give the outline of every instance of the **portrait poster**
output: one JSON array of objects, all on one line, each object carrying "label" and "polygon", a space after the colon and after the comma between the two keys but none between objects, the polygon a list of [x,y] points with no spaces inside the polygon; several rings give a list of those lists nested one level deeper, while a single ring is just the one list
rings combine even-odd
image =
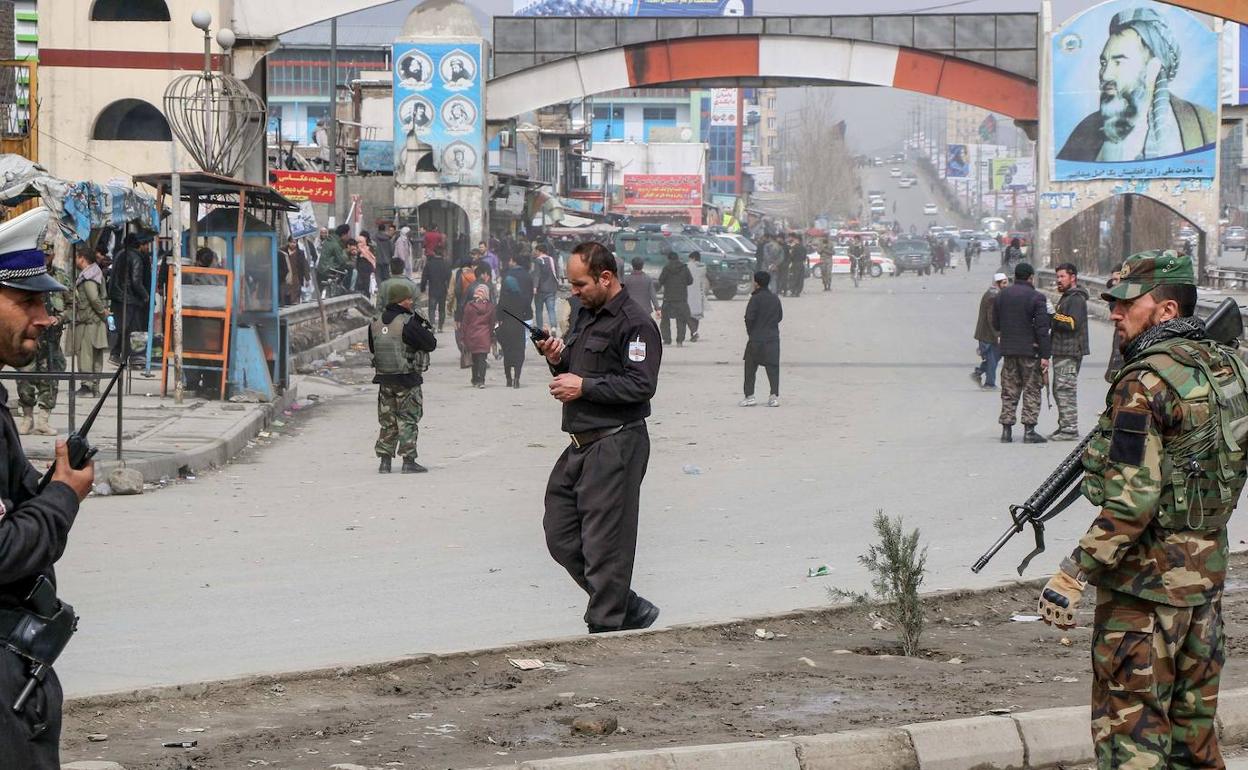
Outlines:
[{"label": "portrait poster", "polygon": [[444,43],[397,43],[393,46],[394,78],[394,168],[396,174],[408,171],[414,155],[431,147],[433,165],[443,178],[467,185],[482,184],[484,159],[480,156],[484,141],[482,103],[481,44],[448,42]]},{"label": "portrait poster", "polygon": [[948,144],[946,148],[946,178],[965,178],[969,176],[970,170],[970,163],[967,145],[963,144]]},{"label": "portrait poster", "polygon": [[1216,33],[1185,9],[1146,0],[1114,0],[1083,12],[1053,34],[1051,51],[1053,179],[1063,181],[1098,179],[1214,178],[1219,101],[1219,43]]}]

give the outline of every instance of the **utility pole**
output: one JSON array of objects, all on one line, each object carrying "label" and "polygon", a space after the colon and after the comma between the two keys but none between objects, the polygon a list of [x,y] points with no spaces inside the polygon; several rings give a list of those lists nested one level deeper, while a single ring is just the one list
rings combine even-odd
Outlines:
[{"label": "utility pole", "polygon": [[337,101],[338,58],[337,33],[337,17],[330,19],[330,30],[329,97],[328,138],[331,163],[331,171],[336,174],[337,169],[338,122],[336,117]]}]

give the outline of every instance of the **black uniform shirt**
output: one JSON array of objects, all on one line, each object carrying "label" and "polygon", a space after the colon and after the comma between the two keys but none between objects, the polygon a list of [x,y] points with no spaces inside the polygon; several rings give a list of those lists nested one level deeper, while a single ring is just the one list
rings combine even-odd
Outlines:
[{"label": "black uniform shirt", "polygon": [[648,417],[650,413],[650,399],[655,395],[662,354],[660,338],[656,324],[629,296],[627,289],[621,287],[621,292],[596,311],[582,306],[574,319],[560,365],[550,367],[554,374],[571,373],[583,377],[581,398],[563,404],[562,430],[571,433],[614,427]]},{"label": "black uniform shirt", "polygon": [[64,552],[69,531],[80,507],[76,495],[69,486],[61,482],[51,482],[41,495],[35,496],[40,475],[27,459],[21,447],[15,422],[7,406],[8,392],[0,385],[0,469],[0,565],[0,607],[18,606],[23,601],[33,585],[33,578],[41,574],[54,578],[53,565]]}]

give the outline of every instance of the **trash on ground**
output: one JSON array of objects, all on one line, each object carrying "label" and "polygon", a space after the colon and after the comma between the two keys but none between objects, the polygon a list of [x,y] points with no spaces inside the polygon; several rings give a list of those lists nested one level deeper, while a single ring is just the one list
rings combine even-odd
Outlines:
[{"label": "trash on ground", "polygon": [[1041,620],[1041,616],[1035,615],[1015,614],[1009,619],[1013,622],[1035,622]]},{"label": "trash on ground", "polygon": [[758,628],[755,632],[756,637],[763,640],[770,640],[776,638],[776,634],[763,628]]},{"label": "trash on ground", "polygon": [[813,578],[814,577],[822,577],[830,575],[830,568],[826,565],[820,565],[820,566],[808,569],[807,577]]},{"label": "trash on ground", "polygon": [[696,465],[692,464],[686,464],[682,466],[682,471],[687,475],[700,475],[702,472],[700,468]]},{"label": "trash on ground", "polygon": [[1052,681],[1056,682],[1065,683],[1076,683],[1079,681],[1077,677],[1058,676],[1054,676]]},{"label": "trash on ground", "polygon": [[804,663],[812,668],[817,668],[817,665],[814,661],[807,657],[801,657],[797,660]]},{"label": "trash on ground", "polygon": [[177,741],[163,742],[162,746],[166,748],[192,748],[196,747],[198,742],[195,740],[189,740],[187,741]]},{"label": "trash on ground", "polygon": [[541,660],[535,659],[513,659],[509,658],[508,661],[513,667],[523,671],[543,669],[544,664]]},{"label": "trash on ground", "polygon": [[108,740],[109,736],[103,733],[94,733],[87,735],[87,740],[91,742],[103,742]]}]

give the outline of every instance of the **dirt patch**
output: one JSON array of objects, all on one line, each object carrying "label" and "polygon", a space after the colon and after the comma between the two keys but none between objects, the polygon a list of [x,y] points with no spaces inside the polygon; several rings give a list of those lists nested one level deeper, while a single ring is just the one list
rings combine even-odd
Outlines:
[{"label": "dirt patch", "polygon": [[[867,607],[842,607],[707,629],[676,629],[641,635],[596,636],[557,644],[529,646],[518,652],[432,658],[371,674],[346,672],[303,680],[266,680],[201,688],[195,695],[137,702],[84,701],[67,707],[63,761],[102,758],[120,762],[131,770],[282,768],[326,768],[338,762],[378,767],[460,768],[509,764],[527,759],[673,745],[751,740],[977,715],[996,709],[1021,711],[1088,703],[1090,628],[1061,632],[1037,622],[1012,622],[1012,615],[1032,612],[1039,583],[927,598],[923,655],[913,658],[897,657],[893,633],[875,629]],[[1240,624],[1248,608],[1248,593],[1233,579],[1225,604],[1232,659],[1246,652]],[[617,719],[619,730],[606,736],[573,732],[572,721],[580,717]],[[541,659],[548,667],[524,672],[508,663],[508,657]],[[1224,677],[1224,688],[1246,686],[1248,675],[1233,665]],[[191,749],[162,748],[162,742],[198,741]],[[1234,572],[1248,568],[1248,556],[1233,557]],[[1085,600],[1080,623],[1090,623],[1092,601]],[[105,742],[88,742],[87,735],[107,733]],[[774,633],[774,639],[759,639],[757,628]]]}]

